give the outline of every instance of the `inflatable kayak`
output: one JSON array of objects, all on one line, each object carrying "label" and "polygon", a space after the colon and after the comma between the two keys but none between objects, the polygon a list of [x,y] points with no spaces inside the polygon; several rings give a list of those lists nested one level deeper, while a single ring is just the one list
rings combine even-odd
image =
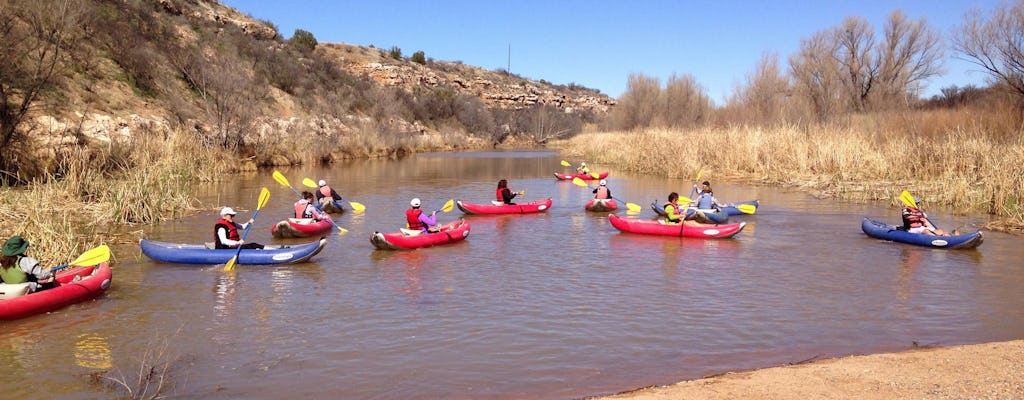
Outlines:
[{"label": "inflatable kayak", "polygon": [[325,212],[335,214],[343,213],[344,209],[342,206],[341,202],[333,200],[331,197],[324,197],[319,200],[317,205],[319,209]]},{"label": "inflatable kayak", "polygon": [[294,218],[290,218],[279,222],[270,229],[274,238],[302,238],[316,236],[321,236],[329,233],[333,227],[332,221],[327,220],[317,221],[310,218],[304,218],[300,219]]},{"label": "inflatable kayak", "polygon": [[464,240],[470,234],[470,224],[463,219],[461,219],[440,226],[439,232],[429,233],[418,231],[413,231],[406,229],[401,229],[399,232],[387,233],[376,232],[371,236],[370,241],[377,249],[386,250],[406,250],[446,244]]},{"label": "inflatable kayak", "polygon": [[56,310],[63,307],[95,298],[105,292],[111,285],[112,273],[108,263],[103,263],[95,266],[87,266],[71,267],[56,273],[56,280],[60,282],[60,286],[31,293],[27,293],[27,284],[0,284],[0,298],[6,298],[0,301],[0,320],[13,320]]},{"label": "inflatable kayak", "polygon": [[736,206],[745,205],[752,205],[755,213],[759,205],[759,201],[755,199],[750,201],[731,203],[726,206],[719,208],[730,216],[748,215],[740,210]]},{"label": "inflatable kayak", "polygon": [[614,214],[609,214],[609,220],[613,227],[623,232],[640,234],[697,238],[728,238],[737,234],[745,227],[746,223],[722,224],[668,224],[661,221],[639,220],[631,218],[625,218],[619,217]]},{"label": "inflatable kayak", "polygon": [[564,174],[556,172],[554,174],[555,177],[560,180],[572,180],[577,177],[583,180],[593,180],[606,179],[610,172],[605,172],[599,173],[597,179],[591,174]]},{"label": "inflatable kayak", "polygon": [[617,210],[618,204],[615,199],[591,199],[585,204],[585,208],[587,211],[598,212],[609,212]]},{"label": "inflatable kayak", "polygon": [[[692,217],[697,222],[709,224],[722,224],[727,223],[730,215],[725,209],[698,209],[694,207],[690,207],[686,210],[688,219],[692,213],[696,213],[696,216]],[[666,214],[663,206],[656,201],[653,201],[650,206],[652,210],[656,212],[660,216],[665,216]]]},{"label": "inflatable kayak", "polygon": [[868,218],[864,218],[862,222],[862,229],[864,233],[871,237],[885,240],[935,248],[960,249],[968,249],[975,248],[982,244],[983,238],[981,231],[953,236],[937,236],[912,233],[905,231],[901,227]]},{"label": "inflatable kayak", "polygon": [[326,237],[307,244],[288,246],[268,246],[263,249],[242,249],[239,253],[238,249],[213,249],[213,243],[197,244],[181,244],[155,241],[140,239],[140,246],[144,254],[153,260],[170,263],[213,265],[226,263],[238,253],[237,265],[258,265],[281,264],[305,262],[320,252],[326,243]]},{"label": "inflatable kayak", "polygon": [[513,204],[511,205],[502,203],[494,204],[495,202],[487,204],[479,204],[466,202],[461,200],[456,202],[457,207],[465,214],[483,214],[487,215],[504,214],[518,214],[537,213],[546,211],[552,206],[552,198],[534,202]]}]

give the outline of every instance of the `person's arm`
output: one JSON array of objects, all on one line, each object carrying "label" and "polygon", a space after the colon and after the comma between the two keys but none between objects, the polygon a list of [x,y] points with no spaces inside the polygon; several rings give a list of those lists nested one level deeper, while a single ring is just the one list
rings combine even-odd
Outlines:
[{"label": "person's arm", "polygon": [[507,204],[512,202],[510,201],[516,197],[517,194],[513,192],[508,188],[504,188],[503,190],[502,188],[502,194],[503,202]]},{"label": "person's arm", "polygon": [[675,207],[669,206],[667,204],[664,208],[668,220],[673,222],[679,220],[679,218],[676,214],[675,209]]},{"label": "person's arm", "polygon": [[421,223],[428,227],[436,225],[436,211],[428,215],[425,213],[420,213],[419,219]]},{"label": "person's arm", "polygon": [[343,199],[341,195],[334,189],[332,187],[331,192],[331,194],[333,199],[339,201]]},{"label": "person's arm", "polygon": [[50,269],[42,268],[37,259],[30,257],[22,257],[19,267],[27,274],[33,275],[39,283],[51,278]]},{"label": "person's arm", "polygon": [[229,239],[226,234],[227,230],[222,226],[217,227],[217,234],[220,242],[230,247],[241,245],[245,241],[237,241]]}]

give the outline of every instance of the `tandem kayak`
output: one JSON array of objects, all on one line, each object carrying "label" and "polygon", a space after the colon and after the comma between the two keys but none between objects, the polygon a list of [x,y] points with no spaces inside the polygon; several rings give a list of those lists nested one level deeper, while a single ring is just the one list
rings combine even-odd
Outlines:
[{"label": "tandem kayak", "polygon": [[95,266],[87,266],[71,267],[56,273],[56,279],[61,285],[52,288],[25,294],[27,290],[27,284],[0,284],[0,291],[4,297],[10,297],[0,301],[0,320],[13,320],[56,310],[63,307],[95,298],[103,293],[110,287],[112,279],[112,273],[108,263],[103,263]]},{"label": "tandem kayak", "polygon": [[591,199],[585,204],[585,208],[587,211],[598,212],[609,212],[617,210],[618,204],[615,199]]},{"label": "tandem kayak", "polygon": [[214,249],[212,243],[200,244],[183,244],[145,240],[140,240],[140,246],[144,254],[153,260],[170,263],[213,265],[226,263],[238,253],[237,265],[261,265],[299,263],[307,261],[321,251],[328,240],[325,237],[318,240],[307,244],[283,246],[268,246],[263,249],[242,249],[239,253],[238,249]]},{"label": "tandem kayak", "polygon": [[479,204],[466,202],[461,200],[456,202],[457,207],[466,214],[484,214],[488,215],[505,214],[518,214],[537,213],[546,211],[552,206],[552,199],[550,198],[544,200],[526,203],[510,204],[499,203]]},{"label": "tandem kayak", "polygon": [[[699,209],[694,207],[690,207],[686,210],[688,219],[691,213],[695,213],[697,214],[693,219],[698,222],[712,224],[722,224],[727,223],[730,215],[725,209]],[[663,206],[656,201],[653,201],[650,206],[652,210],[656,212],[660,216],[665,216],[666,214]]]},{"label": "tandem kayak", "polygon": [[922,246],[935,248],[958,249],[970,249],[975,248],[981,245],[983,241],[983,237],[981,231],[953,236],[939,236],[920,234],[907,232],[900,227],[865,217],[862,222],[862,229],[864,233],[873,238]]},{"label": "tandem kayak", "polygon": [[463,219],[461,219],[439,226],[439,232],[428,233],[420,231],[411,231],[407,229],[403,229],[398,232],[388,233],[375,232],[371,237],[370,241],[377,249],[386,250],[406,250],[446,244],[464,240],[470,234],[470,224]]},{"label": "tandem kayak", "polygon": [[692,238],[729,238],[740,232],[745,227],[746,222],[730,224],[667,224],[659,221],[641,220],[619,217],[614,214],[609,214],[609,220],[613,227],[623,232],[652,235],[685,237]]},{"label": "tandem kayak", "polygon": [[274,238],[301,238],[326,235],[331,231],[333,224],[330,220],[324,220],[318,221],[311,218],[291,218],[280,221],[270,229]]},{"label": "tandem kayak", "polygon": [[594,180],[605,179],[610,173],[606,171],[598,174],[598,177],[595,178],[592,174],[581,174],[583,173],[575,174],[564,174],[556,172],[554,174],[555,177],[560,180],[572,180],[577,177],[583,180]]}]

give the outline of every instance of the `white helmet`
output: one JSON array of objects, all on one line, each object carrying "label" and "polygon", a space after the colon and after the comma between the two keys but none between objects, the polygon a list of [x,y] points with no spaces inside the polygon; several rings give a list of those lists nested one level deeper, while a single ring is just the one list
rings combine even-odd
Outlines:
[{"label": "white helmet", "polygon": [[322,186],[326,186],[326,181],[324,180],[319,180],[318,185],[322,187]]},{"label": "white helmet", "polygon": [[236,212],[230,207],[223,207],[220,213],[221,216],[228,215],[236,215]]},{"label": "white helmet", "polygon": [[601,179],[599,183],[600,186],[606,186],[607,183],[605,179]]},{"label": "white helmet", "polygon": [[420,199],[418,198],[414,198],[410,201],[410,205],[415,208],[416,208],[420,207],[421,203]]},{"label": "white helmet", "polygon": [[581,162],[581,166],[586,166],[586,163],[585,162]]}]

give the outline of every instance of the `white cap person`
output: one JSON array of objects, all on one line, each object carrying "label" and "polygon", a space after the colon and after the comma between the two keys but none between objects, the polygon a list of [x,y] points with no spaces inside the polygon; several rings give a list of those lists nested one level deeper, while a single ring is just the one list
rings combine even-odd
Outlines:
[{"label": "white cap person", "polygon": [[599,181],[599,186],[592,191],[595,193],[595,199],[609,199],[613,197],[610,190],[607,186],[607,181],[603,179]]},{"label": "white cap person", "polygon": [[426,232],[435,231],[435,225],[437,224],[436,217],[437,211],[433,211],[429,216],[424,213],[420,210],[421,202],[420,198],[413,198],[410,202],[410,208],[406,210],[406,217],[409,229],[416,230],[422,230]]},{"label": "white cap person", "polygon": [[243,249],[262,249],[264,246],[258,243],[246,243],[241,237],[238,229],[246,229],[255,221],[251,219],[247,222],[242,224],[234,222],[234,218],[237,213],[230,207],[222,207],[220,214],[221,218],[215,223],[215,249],[228,249],[237,248],[241,245]]}]

